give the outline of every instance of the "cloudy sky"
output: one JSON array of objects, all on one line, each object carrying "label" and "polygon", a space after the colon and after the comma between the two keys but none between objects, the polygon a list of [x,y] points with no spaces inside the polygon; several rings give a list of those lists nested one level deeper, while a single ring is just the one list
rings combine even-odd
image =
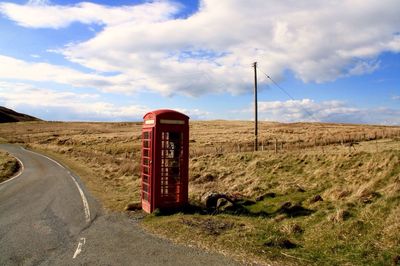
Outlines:
[{"label": "cloudy sky", "polygon": [[[253,62],[258,61],[259,101],[259,117],[263,120],[287,122],[312,121],[400,125],[400,0],[224,0],[154,1],[132,0],[116,1],[36,0],[24,1],[0,1],[0,105],[48,120],[77,121],[139,121],[147,111],[162,108],[176,109],[186,113],[193,119],[234,119],[251,120],[253,116]],[[278,87],[268,79],[267,74],[275,81]]]}]

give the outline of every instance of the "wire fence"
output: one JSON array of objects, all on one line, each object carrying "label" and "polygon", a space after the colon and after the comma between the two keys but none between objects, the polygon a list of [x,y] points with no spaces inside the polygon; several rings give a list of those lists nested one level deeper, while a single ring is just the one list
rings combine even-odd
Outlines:
[{"label": "wire fence", "polygon": [[[356,145],[365,141],[376,141],[382,139],[400,139],[400,129],[392,129],[390,130],[385,130],[368,133],[361,133],[343,134],[335,136],[325,137],[317,137],[306,140],[301,139],[289,141],[276,138],[272,139],[264,138],[266,139],[260,139],[258,143],[258,151],[270,151],[275,153],[300,150],[312,148],[320,148],[324,152],[324,147],[339,145],[355,150]],[[230,142],[213,144],[206,146],[197,146],[193,145],[190,148],[190,158],[210,154],[220,154],[233,153],[250,152],[254,151],[254,141],[246,141],[244,142],[235,142],[237,143]]]}]

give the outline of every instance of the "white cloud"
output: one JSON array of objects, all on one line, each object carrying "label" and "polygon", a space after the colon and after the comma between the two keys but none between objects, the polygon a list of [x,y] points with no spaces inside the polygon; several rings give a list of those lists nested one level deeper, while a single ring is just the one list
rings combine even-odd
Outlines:
[{"label": "white cloud", "polygon": [[43,111],[46,110],[50,118],[55,119],[75,121],[89,120],[90,121],[125,121],[140,120],[145,113],[149,111],[147,107],[135,104],[122,106],[114,104],[101,100],[99,95],[95,94],[86,94],[61,91],[39,88],[23,83],[0,82],[0,104],[13,109],[26,109],[33,113],[37,112],[41,118],[46,119],[49,117],[43,117]]},{"label": "white cloud", "polygon": [[[21,82],[10,82],[0,81],[0,105],[13,109],[24,110],[29,114],[38,116],[40,118],[45,119],[75,121],[141,121],[144,114],[150,111],[153,108],[134,103],[126,105],[115,104],[103,99],[100,95],[96,94],[82,93],[42,88]],[[210,113],[199,109],[186,109],[172,108],[190,116],[191,119],[206,119]]]},{"label": "white cloud", "polygon": [[189,116],[191,120],[192,119],[201,120],[206,120],[210,118],[211,112],[206,111],[198,109],[190,109],[174,108],[174,110],[176,110]]},{"label": "white cloud", "polygon": [[[301,100],[275,101],[260,101],[258,107],[260,120],[284,122],[325,122],[348,123],[364,123],[375,124],[400,125],[400,109],[382,108],[366,109],[353,107],[341,101],[332,100],[330,101],[316,102],[310,99],[303,99]],[[240,112],[244,113],[252,113],[255,107],[251,107]]]},{"label": "white cloud", "polygon": [[400,100],[400,96],[392,96],[392,100]]},{"label": "white cloud", "polygon": [[[377,64],[369,61],[383,51],[400,51],[400,37],[394,33],[400,30],[400,19],[397,12],[400,8],[400,1],[385,1],[378,4],[374,1],[353,2],[345,1],[267,1],[215,1],[207,0],[202,2],[202,6],[199,12],[185,20],[180,19],[170,20],[163,23],[152,23],[145,25],[136,25],[129,23],[107,27],[93,39],[69,47],[63,52],[69,59],[87,66],[104,70],[115,70],[132,69],[139,74],[145,76],[153,73],[183,73],[190,72],[194,69],[207,70],[210,77],[220,83],[225,80],[229,80],[223,90],[234,92],[243,92],[251,79],[249,65],[254,60],[260,61],[260,67],[276,78],[286,69],[291,69],[301,80],[322,82],[335,79],[342,76],[369,73],[377,68]],[[183,57],[188,50],[193,53],[207,51],[207,55]],[[205,91],[215,91],[216,84],[209,83],[202,85]],[[131,60],[122,63],[119,59],[123,55]],[[180,83],[187,84],[189,79],[182,78]],[[161,78],[167,85],[172,83],[167,79]],[[116,54],[101,52],[110,49]],[[114,39],[125,40],[116,44]],[[195,91],[201,90],[199,86]]]},{"label": "white cloud", "polygon": [[301,100],[275,101],[273,102],[259,102],[259,111],[262,118],[266,120],[272,120],[286,122],[304,121],[315,122],[323,121],[327,122],[332,120],[343,121],[344,116],[348,116],[354,119],[358,115],[359,111],[358,109],[349,107],[344,103],[339,101],[326,101],[318,103],[310,99],[303,99]]},{"label": "white cloud", "polygon": [[380,64],[380,62],[371,61],[373,62],[362,61],[364,62],[359,62],[354,65],[348,72],[349,77],[350,76],[357,75],[369,74],[373,72],[379,68]]},{"label": "white cloud", "polygon": [[0,79],[11,79],[37,81],[47,81],[70,85],[76,87],[90,87],[98,89],[105,92],[109,91],[116,92],[135,92],[135,88],[140,89],[142,85],[141,81],[130,80],[129,78],[122,74],[111,76],[104,76],[94,73],[84,73],[67,67],[45,63],[28,62],[10,57],[6,56],[0,55],[0,65],[8,67],[0,67]]},{"label": "white cloud", "polygon": [[110,7],[88,2],[84,2],[73,5],[64,6],[58,5],[51,5],[49,1],[37,0],[31,0],[25,5],[21,5],[10,3],[0,3],[0,11],[10,19],[25,27],[34,28],[52,28],[57,29],[66,27],[74,22],[78,22],[86,24],[115,25],[121,24],[127,22],[132,22],[137,24],[146,23],[151,23],[163,21],[171,17],[177,11],[177,5],[170,3],[157,1],[134,6]]},{"label": "white cloud", "polygon": [[[240,93],[251,91],[252,75],[250,64],[257,59],[261,69],[278,81],[286,70],[291,70],[296,77],[306,82],[324,82],[347,76],[368,74],[379,68],[378,55],[384,52],[400,52],[400,0],[363,0],[347,1],[343,0],[311,1],[278,0],[274,1],[253,0],[249,1],[233,0],[203,0],[197,13],[185,19],[171,17],[178,12],[179,6],[170,1],[156,1],[133,6],[111,7],[90,3],[82,3],[71,6],[49,5],[21,5],[6,3],[0,5],[1,12],[22,26],[55,28],[66,27],[74,22],[103,24],[104,28],[94,38],[78,43],[72,43],[60,50],[67,59],[99,72],[121,72],[117,78],[102,80],[100,73],[95,77],[100,80],[100,89],[121,92],[133,92],[143,89],[148,89],[166,95],[177,94],[196,95],[221,92]],[[83,86],[87,86],[87,79],[74,80],[74,86]]]},{"label": "white cloud", "polygon": [[28,5],[50,5],[50,1],[48,0],[29,0],[27,4]]}]

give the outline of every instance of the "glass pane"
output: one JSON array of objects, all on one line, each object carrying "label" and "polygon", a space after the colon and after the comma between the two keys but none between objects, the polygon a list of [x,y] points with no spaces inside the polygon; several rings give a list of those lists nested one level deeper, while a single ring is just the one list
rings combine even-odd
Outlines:
[{"label": "glass pane", "polygon": [[145,192],[143,192],[142,195],[143,200],[149,201],[148,200],[148,194]]},{"label": "glass pane", "polygon": [[144,140],[143,143],[143,147],[145,148],[149,148],[150,146],[150,141],[146,140]]}]

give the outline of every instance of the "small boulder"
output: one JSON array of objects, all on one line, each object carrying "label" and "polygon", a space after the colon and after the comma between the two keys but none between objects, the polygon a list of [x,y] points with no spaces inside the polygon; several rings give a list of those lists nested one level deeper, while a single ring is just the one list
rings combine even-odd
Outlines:
[{"label": "small boulder", "polygon": [[220,198],[217,200],[216,207],[217,208],[219,209],[224,206],[228,203],[228,200],[225,198]]},{"label": "small boulder", "polygon": [[217,207],[217,201],[220,199],[224,199],[228,200],[228,196],[227,195],[222,193],[209,192],[205,194],[204,194],[201,199],[202,204],[208,209],[216,209]]},{"label": "small boulder", "polygon": [[225,199],[222,198],[218,200],[217,205],[217,210],[221,212],[231,212],[236,210],[236,206],[231,202]]}]

